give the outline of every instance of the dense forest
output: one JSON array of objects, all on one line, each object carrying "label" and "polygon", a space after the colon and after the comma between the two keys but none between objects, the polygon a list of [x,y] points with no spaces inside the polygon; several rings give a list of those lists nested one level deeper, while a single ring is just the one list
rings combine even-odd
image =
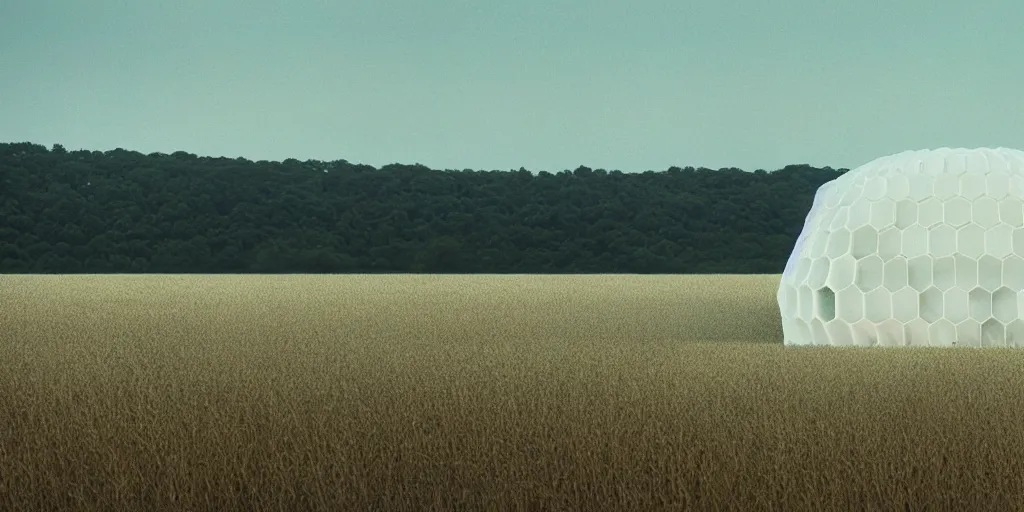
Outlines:
[{"label": "dense forest", "polygon": [[388,165],[379,169],[346,161],[288,160],[278,162],[202,157],[183,152],[143,154],[122,149],[101,152],[25,143],[0,143],[0,273],[372,273],[395,272],[458,273],[781,273],[818,187],[846,171],[795,164],[776,171],[674,167],[658,172],[629,173],[584,167],[560,172],[435,170],[419,165]]}]

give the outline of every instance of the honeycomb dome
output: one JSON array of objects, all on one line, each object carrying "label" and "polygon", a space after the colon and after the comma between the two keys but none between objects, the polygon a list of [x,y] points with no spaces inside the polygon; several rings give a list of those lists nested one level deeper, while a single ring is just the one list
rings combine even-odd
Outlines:
[{"label": "honeycomb dome", "polygon": [[777,295],[786,345],[935,346],[1024,346],[1024,152],[1008,149],[944,149],[909,151],[877,159],[819,187],[783,275]]}]

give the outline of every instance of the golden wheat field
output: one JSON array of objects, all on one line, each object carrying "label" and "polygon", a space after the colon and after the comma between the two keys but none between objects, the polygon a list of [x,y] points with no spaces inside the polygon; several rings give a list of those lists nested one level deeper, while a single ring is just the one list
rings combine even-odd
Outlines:
[{"label": "golden wheat field", "polygon": [[779,276],[157,276],[6,276],[0,276],[0,510],[380,510],[873,510],[1021,510],[1024,503],[1024,353],[1010,349],[783,348],[775,298]]}]

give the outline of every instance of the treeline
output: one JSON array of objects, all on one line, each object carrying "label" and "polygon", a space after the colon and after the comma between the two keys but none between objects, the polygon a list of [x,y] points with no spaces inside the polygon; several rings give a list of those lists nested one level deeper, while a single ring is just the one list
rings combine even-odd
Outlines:
[{"label": "treeline", "polygon": [[288,160],[278,162],[202,157],[183,152],[146,154],[120,149],[109,151],[74,151],[28,143],[0,144],[0,273],[357,273],[399,272],[452,273],[781,273],[818,186],[841,175],[844,170],[795,165],[773,172],[674,167],[662,172],[627,173],[582,167],[561,172],[432,170],[421,165],[388,165],[379,169],[346,161]]}]

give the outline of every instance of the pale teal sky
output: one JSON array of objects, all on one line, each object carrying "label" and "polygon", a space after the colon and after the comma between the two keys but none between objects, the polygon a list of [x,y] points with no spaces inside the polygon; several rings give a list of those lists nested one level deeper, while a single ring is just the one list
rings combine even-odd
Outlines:
[{"label": "pale teal sky", "polygon": [[774,169],[790,163],[852,167],[900,150],[949,146],[1005,146],[1024,149],[1024,1],[765,0],[503,1],[119,0],[0,0],[0,141],[27,141],[93,150],[124,149],[263,159],[342,159],[374,165],[417,162],[435,168],[562,170],[582,165],[627,171],[662,170],[672,165]]}]

